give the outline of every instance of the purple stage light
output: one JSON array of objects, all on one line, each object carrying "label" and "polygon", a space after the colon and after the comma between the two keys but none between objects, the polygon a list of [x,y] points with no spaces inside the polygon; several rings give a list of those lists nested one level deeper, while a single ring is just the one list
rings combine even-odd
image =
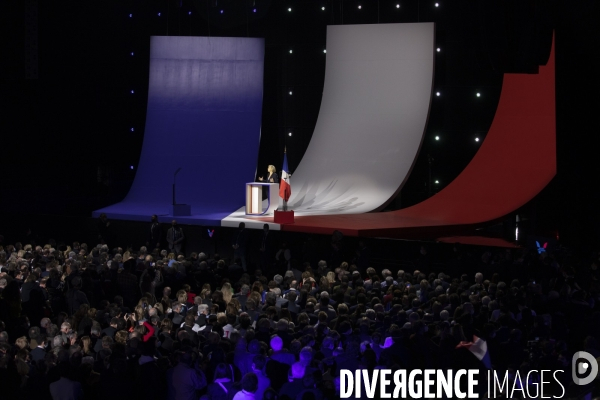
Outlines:
[{"label": "purple stage light", "polygon": [[193,13],[190,11],[189,10],[188,15],[191,15]]},{"label": "purple stage light", "polygon": [[134,56],[134,52],[131,52],[131,56]]},{"label": "purple stage light", "polygon": [[224,12],[224,10],[220,10],[220,13],[223,14]]},{"label": "purple stage light", "polygon": [[134,133],[134,128],[133,127],[130,129],[132,133],[133,131]]},{"label": "purple stage light", "polygon": [[129,17],[132,18],[132,14],[130,12]]},{"label": "purple stage light", "polygon": [[134,90],[131,90],[130,93],[133,94],[134,94]]},{"label": "purple stage light", "polygon": [[133,164],[132,166],[131,164],[130,169],[133,170],[134,168]]},{"label": "purple stage light", "polygon": [[257,11],[256,7],[255,9],[254,7],[253,12],[256,13]]},{"label": "purple stage light", "polygon": [[160,11],[158,14],[159,18],[161,15]]}]

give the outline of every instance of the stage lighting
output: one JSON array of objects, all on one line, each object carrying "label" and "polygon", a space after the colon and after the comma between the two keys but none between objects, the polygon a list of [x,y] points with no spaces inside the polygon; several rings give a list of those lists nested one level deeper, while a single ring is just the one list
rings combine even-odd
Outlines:
[{"label": "stage lighting", "polygon": [[291,54],[294,52],[290,49],[289,52]]},{"label": "stage lighting", "polygon": [[362,7],[361,5],[358,5],[358,6],[359,11]]},{"label": "stage lighting", "polygon": [[442,51],[440,50],[442,49],[438,47],[436,50],[438,52]]},{"label": "stage lighting", "polygon": [[193,13],[190,11],[189,10],[188,15],[191,15]]},{"label": "stage lighting", "polygon": [[134,168],[133,164],[132,166],[131,164],[130,169],[133,170]]},{"label": "stage lighting", "polygon": [[220,10],[220,14],[223,14],[224,12],[224,10]]},{"label": "stage lighting", "polygon": [[327,52],[325,48],[323,51],[323,53],[326,53]]},{"label": "stage lighting", "polygon": [[479,92],[477,93],[476,94],[477,97],[481,97],[481,95]]},{"label": "stage lighting", "polygon": [[134,56],[134,52],[131,52],[131,56]]},{"label": "stage lighting", "polygon": [[480,140],[479,137],[476,137],[475,140],[477,142],[481,141]]},{"label": "stage lighting", "polygon": [[439,136],[435,136],[435,140],[438,141],[440,140],[440,137]]},{"label": "stage lighting", "polygon": [[134,128],[132,128],[134,127],[130,128],[131,132],[134,132]]},{"label": "stage lighting", "polygon": [[254,7],[253,12],[256,13],[257,9],[255,8]]},{"label": "stage lighting", "polygon": [[291,137],[292,136],[292,132],[289,132],[288,135],[289,136]]},{"label": "stage lighting", "polygon": [[158,14],[159,18],[161,15],[160,11]]},{"label": "stage lighting", "polygon": [[441,96],[441,93],[440,92],[436,92],[436,96],[439,96],[437,97]]},{"label": "stage lighting", "polygon": [[435,3],[435,7],[439,7],[439,3]]},{"label": "stage lighting", "polygon": [[130,18],[132,18],[132,14],[130,12],[129,17]]},{"label": "stage lighting", "polygon": [[400,8],[400,4],[396,4],[396,8]]},{"label": "stage lighting", "polygon": [[437,180],[436,179],[434,183],[436,184],[439,184],[439,181]]},{"label": "stage lighting", "polygon": [[134,94],[134,90],[131,90],[130,93],[133,94]]},{"label": "stage lighting", "polygon": [[292,10],[292,8],[288,8],[288,12],[291,12]]},{"label": "stage lighting", "polygon": [[293,94],[292,91],[289,91],[289,95],[292,95]]},{"label": "stage lighting", "polygon": [[321,10],[324,11],[325,11],[325,7],[321,7]]}]

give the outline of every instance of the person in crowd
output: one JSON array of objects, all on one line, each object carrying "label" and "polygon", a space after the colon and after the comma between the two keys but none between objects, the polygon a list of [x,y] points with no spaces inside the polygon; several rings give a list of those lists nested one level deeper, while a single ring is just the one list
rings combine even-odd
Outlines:
[{"label": "person in crowd", "polygon": [[246,258],[246,252],[247,236],[248,234],[244,222],[240,222],[238,227],[238,231],[234,235],[232,241],[232,247],[234,251],[234,259],[239,259],[244,272],[247,271]]},{"label": "person in crowd", "polygon": [[151,249],[153,248],[156,249],[160,248],[162,237],[162,230],[159,222],[158,221],[158,215],[152,215],[151,220],[148,236],[148,239],[146,243],[146,246]]},{"label": "person in crowd", "polygon": [[183,242],[185,238],[182,228],[178,224],[176,220],[172,220],[171,227],[167,232],[167,241],[169,246],[169,250],[179,255],[182,251],[183,246]]}]

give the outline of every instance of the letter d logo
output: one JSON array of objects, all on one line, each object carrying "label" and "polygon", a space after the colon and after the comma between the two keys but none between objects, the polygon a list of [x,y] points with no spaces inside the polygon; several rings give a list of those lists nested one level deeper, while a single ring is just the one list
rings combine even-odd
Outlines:
[{"label": "letter d logo", "polygon": [[598,364],[595,358],[589,353],[583,351],[579,351],[574,354],[572,360],[572,378],[575,384],[580,385],[586,385],[590,383],[595,379],[598,374]]}]

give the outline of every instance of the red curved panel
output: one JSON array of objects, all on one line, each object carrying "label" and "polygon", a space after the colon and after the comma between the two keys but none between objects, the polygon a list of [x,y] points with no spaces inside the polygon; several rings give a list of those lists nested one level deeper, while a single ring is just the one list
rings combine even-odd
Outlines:
[{"label": "red curved panel", "polygon": [[478,152],[462,173],[444,189],[432,197],[412,207],[391,212],[345,215],[296,217],[295,224],[281,226],[282,230],[319,233],[330,233],[336,228],[348,235],[374,236],[428,228],[479,224],[499,218],[522,206],[538,194],[552,179],[556,173],[555,73],[554,44],[547,65],[539,67],[539,74],[505,74],[500,100],[492,125]]}]

